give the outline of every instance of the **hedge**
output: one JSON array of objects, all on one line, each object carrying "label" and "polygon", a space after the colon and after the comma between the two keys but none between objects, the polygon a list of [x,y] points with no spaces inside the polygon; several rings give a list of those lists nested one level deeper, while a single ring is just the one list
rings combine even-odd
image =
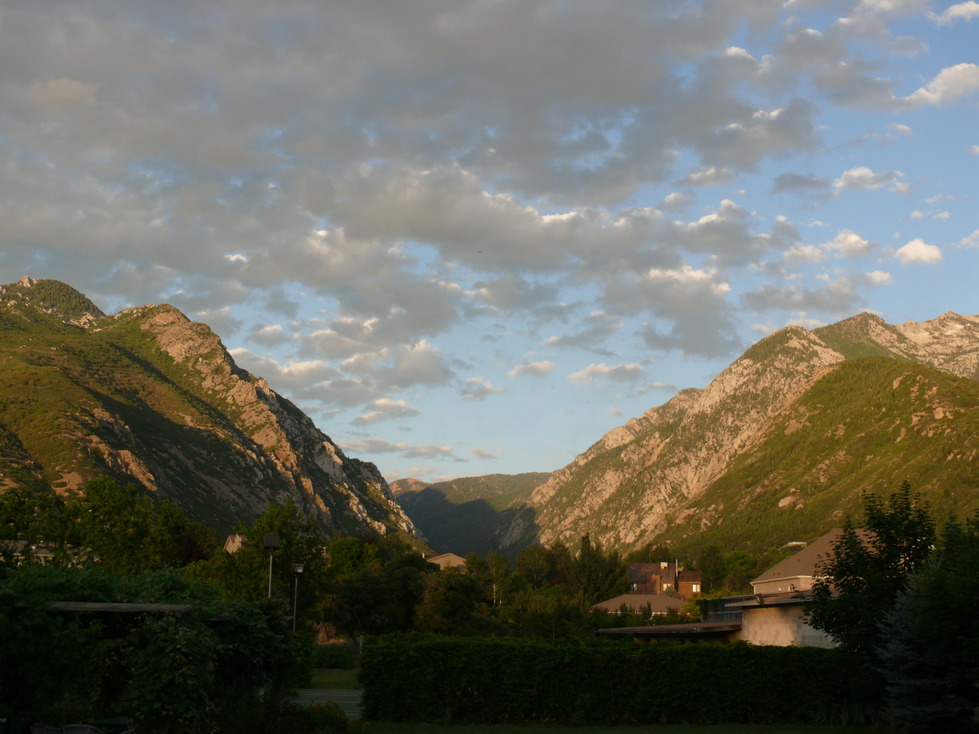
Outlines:
[{"label": "hedge", "polygon": [[557,641],[521,638],[480,638],[406,634],[369,638],[362,653],[360,677],[364,686],[363,713],[365,720],[452,723],[639,724],[662,723],[874,723],[883,696],[879,677],[842,651],[802,647],[763,647],[744,644],[643,645],[608,641]]}]

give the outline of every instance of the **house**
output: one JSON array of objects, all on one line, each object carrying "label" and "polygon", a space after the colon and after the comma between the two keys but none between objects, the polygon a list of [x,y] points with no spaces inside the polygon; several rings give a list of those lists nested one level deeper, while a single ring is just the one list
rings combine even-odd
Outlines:
[{"label": "house", "polygon": [[651,594],[656,595],[671,592],[677,593],[680,599],[687,600],[701,592],[701,575],[699,571],[687,571],[676,563],[664,562],[656,563],[637,563],[629,564],[627,571],[627,578],[630,592],[638,594]]},{"label": "house", "polygon": [[815,579],[819,577],[819,565],[832,554],[833,547],[843,533],[842,529],[833,529],[795,553],[785,558],[750,582],[755,594],[784,593],[798,591],[808,591],[812,589]]},{"label": "house", "polygon": [[233,554],[237,552],[243,545],[245,540],[244,536],[240,534],[232,534],[227,537],[223,547],[223,549],[226,553]]},{"label": "house", "polygon": [[597,610],[601,610],[613,613],[620,613],[623,608],[630,612],[643,612],[648,608],[651,615],[663,615],[672,611],[677,612],[681,610],[684,605],[683,601],[673,596],[659,594],[631,593],[618,596],[594,605],[590,608]]},{"label": "house", "polygon": [[442,570],[452,567],[465,567],[465,559],[453,553],[443,553],[435,555],[427,556],[424,559],[429,563],[435,564]]},{"label": "house", "polygon": [[808,625],[805,619],[805,612],[815,580],[819,578],[821,565],[829,556],[842,531],[834,529],[773,566],[751,581],[754,594],[715,600],[706,606],[701,622],[695,624],[640,627],[600,630],[599,634],[632,636],[635,640],[654,641],[669,639],[684,641],[709,640],[722,642],[740,640],[759,645],[834,647],[835,643],[827,634]]}]

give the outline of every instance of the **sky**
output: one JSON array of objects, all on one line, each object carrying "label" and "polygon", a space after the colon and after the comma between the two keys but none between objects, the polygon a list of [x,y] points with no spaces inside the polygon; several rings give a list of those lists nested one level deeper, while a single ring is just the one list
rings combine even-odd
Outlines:
[{"label": "sky", "polygon": [[600,0],[44,0],[5,0],[0,6],[0,284],[28,277],[63,279],[110,313],[141,304],[169,303],[214,329],[240,365],[300,406],[349,455],[375,463],[389,481],[557,470],[611,430],[689,387],[703,387],[752,343],[787,324],[815,328],[867,310],[892,323],[979,312],[979,3],[914,0]]}]

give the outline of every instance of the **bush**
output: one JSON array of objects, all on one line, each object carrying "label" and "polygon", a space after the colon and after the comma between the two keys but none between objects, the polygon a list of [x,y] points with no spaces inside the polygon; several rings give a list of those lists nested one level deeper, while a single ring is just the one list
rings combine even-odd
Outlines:
[{"label": "bush", "polygon": [[881,689],[878,678],[843,651],[812,648],[753,647],[743,643],[724,645],[645,645],[599,640],[579,642],[515,638],[469,638],[429,636],[413,634],[370,638],[362,654],[360,678],[364,686],[363,709],[364,719],[456,723],[509,723],[528,722],[554,724],[682,723],[854,723],[873,720],[880,705]]},{"label": "bush", "polygon": [[343,644],[334,644],[316,645],[312,646],[311,663],[313,668],[348,669],[355,668],[357,664],[356,656],[350,646]]}]

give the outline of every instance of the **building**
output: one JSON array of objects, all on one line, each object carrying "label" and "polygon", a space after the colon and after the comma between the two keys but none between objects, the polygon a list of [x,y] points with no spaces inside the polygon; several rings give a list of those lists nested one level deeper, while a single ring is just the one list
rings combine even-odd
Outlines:
[{"label": "building", "polygon": [[688,571],[674,563],[666,562],[657,563],[637,563],[629,564],[627,571],[627,577],[630,592],[637,594],[650,594],[655,595],[671,593],[676,593],[681,599],[686,600],[701,593],[701,575],[699,571]]},{"label": "building", "polygon": [[465,559],[453,553],[443,553],[425,557],[426,562],[437,565],[442,570],[452,567],[465,567]]},{"label": "building", "polygon": [[833,640],[825,633],[811,627],[805,620],[805,613],[814,583],[821,575],[821,567],[831,554],[843,530],[835,528],[764,572],[751,582],[754,594],[713,600],[701,622],[693,624],[639,627],[599,630],[599,634],[632,636],[635,640],[656,641],[667,639],[686,641],[707,640],[725,642],[739,640],[758,645],[835,647]]}]

